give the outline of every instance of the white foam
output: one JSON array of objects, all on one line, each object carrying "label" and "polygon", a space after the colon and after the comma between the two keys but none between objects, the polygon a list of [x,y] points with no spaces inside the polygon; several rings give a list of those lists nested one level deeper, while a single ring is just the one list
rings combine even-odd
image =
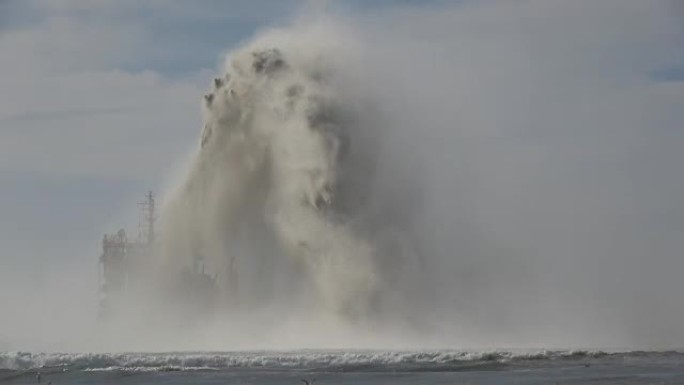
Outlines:
[{"label": "white foam", "polygon": [[44,353],[12,352],[0,353],[0,369],[19,370],[62,367],[62,368],[95,371],[127,370],[132,371],[199,370],[211,370],[235,368],[304,369],[337,368],[353,370],[361,367],[380,370],[413,367],[435,367],[494,362],[504,363],[512,361],[595,358],[609,354],[601,351],[504,351],[500,350],[480,351],[438,351],[311,351],[265,352],[137,353]]}]

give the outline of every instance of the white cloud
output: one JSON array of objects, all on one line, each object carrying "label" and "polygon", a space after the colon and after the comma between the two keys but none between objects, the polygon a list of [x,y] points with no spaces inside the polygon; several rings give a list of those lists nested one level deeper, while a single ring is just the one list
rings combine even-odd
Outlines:
[{"label": "white cloud", "polygon": [[[90,175],[145,178],[153,179],[194,144],[196,134],[201,127],[200,108],[201,95],[211,79],[213,68],[194,68],[180,76],[159,75],[148,61],[175,60],[196,52],[168,52],[174,50],[191,50],[201,42],[177,42],[177,47],[162,38],[168,24],[177,20],[198,22],[209,19],[232,20],[273,18],[274,8],[265,12],[255,5],[215,3],[204,7],[178,2],[146,3],[106,0],[90,2],[59,0],[17,3],[38,16],[36,21],[0,33],[0,52],[4,53],[0,68],[0,170],[16,172],[33,172],[49,175]],[[211,53],[217,60],[204,64],[218,64],[221,51]],[[244,37],[228,35],[226,40],[233,42]],[[167,68],[173,68],[175,63],[163,64]]]},{"label": "white cloud", "polygon": [[32,26],[8,32],[0,36],[0,50],[8,60],[0,61],[0,170],[16,172],[32,172],[50,175],[70,174],[151,177],[181,153],[189,144],[200,126],[199,107],[203,85],[194,78],[170,79],[150,71],[129,72],[115,68],[118,63],[124,62],[139,49],[135,42],[149,40],[144,31],[123,25],[103,26],[68,17],[56,17]]},{"label": "white cloud", "polygon": [[2,169],[18,172],[32,172],[55,176],[80,174],[85,175],[150,178],[163,169],[189,147],[201,125],[199,110],[201,90],[196,83],[188,81],[172,81],[151,73],[132,74],[118,71],[95,71],[42,79],[33,79],[36,83],[24,94],[27,102],[21,112],[6,115],[0,121],[3,126],[0,143],[0,162]]}]

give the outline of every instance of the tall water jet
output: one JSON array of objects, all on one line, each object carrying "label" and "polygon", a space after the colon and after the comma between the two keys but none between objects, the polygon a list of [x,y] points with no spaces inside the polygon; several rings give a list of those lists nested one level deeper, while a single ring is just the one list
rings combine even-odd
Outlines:
[{"label": "tall water jet", "polygon": [[172,195],[165,209],[162,227],[161,256],[167,268],[179,270],[199,258],[216,279],[222,293],[219,302],[232,310],[247,307],[252,309],[285,301],[288,305],[321,315],[353,319],[367,315],[371,304],[379,293],[378,261],[381,245],[372,240],[370,214],[376,144],[377,128],[363,125],[359,107],[342,91],[339,56],[332,47],[340,43],[330,33],[313,41],[300,31],[282,31],[266,36],[230,55],[225,74],[214,79],[211,91],[203,98],[204,122],[199,147],[187,174]]}]

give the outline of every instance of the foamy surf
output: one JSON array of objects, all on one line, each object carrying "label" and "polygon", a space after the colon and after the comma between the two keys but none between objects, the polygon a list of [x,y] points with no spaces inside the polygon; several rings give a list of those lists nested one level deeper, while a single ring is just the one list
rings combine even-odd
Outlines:
[{"label": "foamy surf", "polygon": [[0,369],[12,370],[53,369],[101,371],[121,370],[138,371],[179,371],[247,369],[348,371],[402,371],[459,370],[480,365],[545,362],[575,360],[624,359],[657,356],[675,358],[681,360],[684,356],[678,352],[612,352],[597,350],[495,350],[473,351],[448,350],[412,351],[365,351],[343,350],[317,351],[279,351],[164,353],[48,353],[8,352],[0,354]]}]

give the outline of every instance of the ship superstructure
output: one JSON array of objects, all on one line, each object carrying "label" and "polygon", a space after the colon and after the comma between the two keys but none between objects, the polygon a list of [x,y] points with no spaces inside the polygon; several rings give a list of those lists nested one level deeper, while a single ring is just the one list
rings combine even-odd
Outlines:
[{"label": "ship superstructure", "polygon": [[[149,282],[145,282],[145,269],[150,269],[153,264],[149,262],[158,247],[155,230],[156,214],[154,194],[150,191],[143,202],[138,203],[140,218],[137,238],[130,240],[125,230],[121,229],[114,233],[105,234],[102,240],[102,253],[99,260],[99,303],[98,318],[107,319],[114,317],[119,310],[126,308],[126,303],[132,299],[137,297],[144,286],[148,286]],[[171,290],[182,293],[182,297],[193,299],[194,305],[200,304],[205,308],[211,306],[216,290],[215,279],[206,274],[200,257],[194,257],[192,267],[183,271],[180,278]]]}]

